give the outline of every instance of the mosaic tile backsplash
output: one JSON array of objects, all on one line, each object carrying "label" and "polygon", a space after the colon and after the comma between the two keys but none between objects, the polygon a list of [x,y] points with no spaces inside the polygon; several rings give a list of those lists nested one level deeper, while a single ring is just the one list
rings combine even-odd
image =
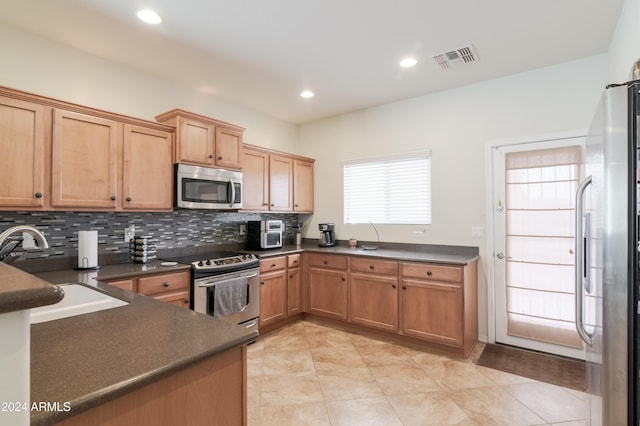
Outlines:
[{"label": "mosaic tile backsplash", "polygon": [[129,254],[129,244],[124,242],[124,230],[131,225],[135,226],[135,235],[150,235],[157,250],[216,244],[237,244],[244,245],[246,237],[239,234],[239,226],[249,220],[276,219],[283,220],[285,227],[283,243],[288,244],[294,241],[298,215],[292,214],[276,214],[223,212],[202,210],[179,210],[163,213],[95,212],[0,212],[0,232],[17,225],[32,225],[44,234],[51,248],[25,251],[20,258],[24,259],[63,256],[77,256],[78,230],[98,230],[98,254],[110,253]]}]

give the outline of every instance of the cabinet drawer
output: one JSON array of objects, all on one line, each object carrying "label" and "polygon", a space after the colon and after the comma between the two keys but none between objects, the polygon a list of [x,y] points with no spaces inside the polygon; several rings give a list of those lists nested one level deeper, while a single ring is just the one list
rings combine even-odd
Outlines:
[{"label": "cabinet drawer", "polygon": [[402,263],[402,276],[405,277],[417,278],[427,280],[461,283],[463,278],[463,271],[462,267],[445,266],[439,265],[416,263]]},{"label": "cabinet drawer", "polygon": [[288,255],[288,268],[296,268],[301,266],[301,258],[302,260],[301,254],[296,254],[292,255]]},{"label": "cabinet drawer", "polygon": [[178,306],[178,307],[189,308],[190,297],[190,293],[187,289],[187,291],[181,291],[179,292],[160,295],[153,297],[157,300],[172,304]]},{"label": "cabinet drawer", "polygon": [[263,273],[267,272],[281,269],[285,269],[287,265],[287,260],[286,256],[278,256],[276,257],[272,257],[260,260],[260,272]]},{"label": "cabinet drawer", "polygon": [[134,291],[134,280],[132,279],[124,279],[126,280],[109,281],[107,282],[109,285],[133,292]]},{"label": "cabinet drawer", "polygon": [[313,254],[309,254],[307,260],[308,258],[308,265],[312,267],[328,268],[333,269],[340,269],[344,270],[347,269],[348,263],[348,257],[346,256],[335,255]]},{"label": "cabinet drawer", "polygon": [[366,258],[351,257],[350,270],[356,272],[390,275],[398,275],[398,262],[391,261],[377,260]]},{"label": "cabinet drawer", "polygon": [[180,272],[182,273],[167,274],[138,278],[138,292],[147,295],[176,291],[182,289],[189,289],[190,275],[188,272]]}]

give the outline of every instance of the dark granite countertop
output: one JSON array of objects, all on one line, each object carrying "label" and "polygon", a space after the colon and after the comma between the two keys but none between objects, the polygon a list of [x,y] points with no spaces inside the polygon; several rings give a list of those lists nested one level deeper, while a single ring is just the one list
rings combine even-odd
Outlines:
[{"label": "dark granite countertop", "polygon": [[53,304],[59,302],[63,297],[63,292],[57,287],[45,281],[6,264],[0,262],[0,314],[23,310]]},{"label": "dark granite countertop", "polygon": [[122,264],[105,266],[98,271],[91,272],[68,270],[37,273],[39,277],[59,283],[70,282],[83,282],[128,302],[127,306],[31,325],[31,400],[37,402],[57,402],[61,408],[68,402],[72,410],[32,412],[31,425],[48,425],[101,404],[167,376],[227,349],[250,342],[258,332],[249,332],[243,327],[94,281],[96,276],[114,278],[134,273],[173,272],[188,269],[181,265],[174,267],[163,267],[155,265]]},{"label": "dark granite countertop", "polygon": [[455,246],[429,245],[383,243],[374,243],[380,247],[375,250],[365,250],[360,247],[349,248],[346,242],[340,241],[335,247],[320,247],[315,243],[305,243],[300,246],[284,246],[279,249],[273,249],[254,252],[261,258],[300,252],[307,252],[358,256],[380,258],[401,261],[412,261],[456,265],[463,266],[479,258],[479,251],[477,247]]}]

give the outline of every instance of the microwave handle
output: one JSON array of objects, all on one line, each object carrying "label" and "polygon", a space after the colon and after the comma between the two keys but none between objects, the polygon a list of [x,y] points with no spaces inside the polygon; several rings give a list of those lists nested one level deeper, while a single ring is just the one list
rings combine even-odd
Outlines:
[{"label": "microwave handle", "polygon": [[230,207],[234,207],[233,206],[235,202],[235,187],[234,182],[232,178],[229,178],[231,192],[230,203]]}]

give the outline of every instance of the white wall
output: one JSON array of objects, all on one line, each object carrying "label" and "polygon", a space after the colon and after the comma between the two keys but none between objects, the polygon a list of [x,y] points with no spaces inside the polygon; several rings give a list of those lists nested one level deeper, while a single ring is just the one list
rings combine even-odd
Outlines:
[{"label": "white wall", "polygon": [[[335,222],[338,239],[346,239],[353,236],[361,240],[375,240],[375,234],[370,225],[353,226],[343,224],[341,161],[349,159],[428,148],[432,151],[432,224],[424,227],[408,226],[377,226],[382,240],[411,243],[479,246],[482,259],[479,269],[479,334],[487,336],[486,265],[485,239],[471,239],[471,226],[486,226],[485,150],[487,141],[569,131],[588,127],[608,75],[607,56],[603,54],[585,59],[389,104],[302,125],[299,132],[302,154],[316,158],[315,212],[305,227],[307,237],[316,237],[317,223]],[[426,231],[423,239],[413,238],[413,231],[422,229]]]},{"label": "white wall", "polygon": [[638,20],[640,17],[640,0],[627,0],[620,15],[609,49],[609,80],[613,83],[621,83],[629,80],[632,78],[630,74],[634,62],[640,59],[640,27]]},{"label": "white wall", "polygon": [[7,25],[0,24],[0,51],[2,55],[0,70],[0,85],[58,99],[153,121],[155,116],[171,109],[180,108],[246,127],[245,142],[298,154],[296,125],[284,122],[226,100],[194,91],[166,79],[83,52]]}]

